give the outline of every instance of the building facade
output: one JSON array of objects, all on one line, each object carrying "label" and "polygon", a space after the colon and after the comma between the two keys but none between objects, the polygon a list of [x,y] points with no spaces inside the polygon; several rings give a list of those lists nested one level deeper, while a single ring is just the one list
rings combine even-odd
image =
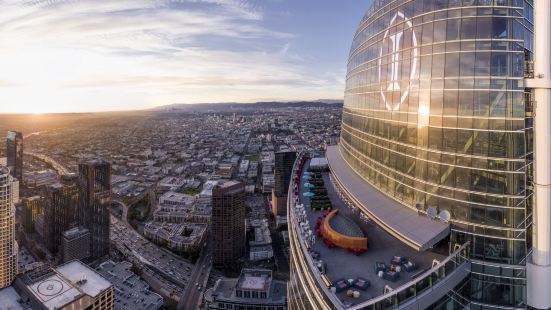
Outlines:
[{"label": "building facade", "polygon": [[48,248],[54,255],[57,254],[62,243],[63,237],[63,232],[67,230],[76,223],[76,212],[78,201],[78,188],[74,185],[65,185],[58,183],[50,185],[46,189],[46,206],[44,210],[44,240]]},{"label": "building facade", "polygon": [[13,178],[10,173],[10,170],[6,167],[0,166],[0,250],[0,288],[9,287],[14,280],[17,274],[18,262],[17,264],[18,246],[15,237],[15,207],[13,199]]},{"label": "building facade", "polygon": [[8,131],[7,136],[7,164],[10,169],[12,176],[16,178],[21,182],[23,182],[23,135],[21,132],[13,131]]},{"label": "building facade", "polygon": [[[443,299],[435,302],[436,307],[468,307],[472,309],[523,309],[527,307],[526,276],[526,261],[532,246],[532,175],[533,129],[531,90],[525,87],[525,70],[533,55],[534,3],[529,0],[473,1],[375,0],[360,23],[353,40],[348,63],[341,135],[338,150],[339,158],[367,184],[400,204],[402,208],[450,223],[449,244],[469,244],[469,258],[472,272]],[[291,260],[295,274],[291,281],[304,296],[314,296],[301,283],[306,276],[297,274],[299,261]],[[305,308],[303,299],[293,308]],[[342,187],[343,195],[350,194],[350,188]]]},{"label": "building facade", "polygon": [[245,255],[246,245],[245,214],[245,193],[243,183],[235,181],[229,181],[217,184],[212,191],[212,220],[211,218],[213,253],[213,264],[217,266],[230,266],[234,264]]},{"label": "building facade", "polygon": [[110,221],[109,208],[111,204],[111,164],[103,160],[94,160],[85,162],[79,164],[79,177],[78,175],[80,193],[79,197],[80,201],[78,215],[78,220],[80,225],[88,229],[90,233],[90,239],[91,257],[95,259],[108,255],[110,252],[109,243],[110,245],[109,236]]}]

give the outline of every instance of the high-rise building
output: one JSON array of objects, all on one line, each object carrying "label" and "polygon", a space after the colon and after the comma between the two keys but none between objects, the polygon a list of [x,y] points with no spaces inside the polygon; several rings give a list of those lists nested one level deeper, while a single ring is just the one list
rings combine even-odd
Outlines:
[{"label": "high-rise building", "polygon": [[78,175],[80,193],[79,198],[80,200],[78,212],[78,216],[79,224],[88,229],[90,233],[91,255],[93,259],[104,257],[110,253],[109,238],[110,219],[109,210],[111,202],[111,164],[103,160],[93,160],[91,161],[83,162],[79,164],[79,177]]},{"label": "high-rise building", "polygon": [[292,151],[283,151],[275,153],[274,175],[275,179],[274,188],[272,191],[272,214],[282,216],[286,215],[286,210],[287,194],[291,177],[291,171],[296,158],[296,152]]},{"label": "high-rise building", "polygon": [[82,260],[90,256],[90,233],[88,229],[81,227],[75,227],[63,232],[61,248],[62,255],[61,255],[63,262],[69,262],[73,260]]},{"label": "high-rise building", "polygon": [[276,195],[287,195],[288,190],[291,177],[291,171],[294,163],[296,159],[296,152],[292,151],[282,151],[280,152],[276,152],[275,155],[274,173],[275,181],[274,190]]},{"label": "high-rise building", "polygon": [[23,135],[21,132],[13,131],[8,131],[7,136],[7,164],[11,172],[12,176],[16,178],[21,182],[23,182]]},{"label": "high-rise building", "polygon": [[44,212],[45,200],[42,196],[34,196],[24,199],[23,198],[24,212],[24,220],[23,225],[27,233],[35,233],[35,223],[36,217],[40,214]]},{"label": "high-rise building", "polygon": [[10,170],[6,167],[0,166],[0,250],[0,289],[11,285],[16,276],[18,263],[17,264],[18,246],[15,237],[15,209],[13,197],[13,178],[10,174]]},{"label": "high-rise building", "polygon": [[[544,95],[535,108],[533,103],[534,90],[525,87],[550,84],[530,82],[530,64],[534,52],[545,51],[540,64],[549,64],[548,41],[534,39],[534,25],[550,25],[537,17],[550,19],[549,1],[506,0],[502,1],[409,1],[375,0],[360,23],[354,38],[349,56],[340,144],[336,147],[329,147],[326,154],[330,169],[331,181],[325,180],[325,186],[340,193],[329,201],[345,217],[367,218],[379,227],[377,231],[366,230],[369,241],[368,254],[339,261],[339,255],[321,255],[322,264],[308,250],[323,251],[325,246],[308,232],[317,231],[309,216],[311,200],[304,196],[300,179],[308,168],[308,160],[304,156],[296,162],[294,183],[288,211],[291,243],[291,282],[289,290],[291,309],[343,309],[354,302],[352,309],[384,309],[398,306],[437,309],[524,309],[530,306],[542,309],[551,308],[551,297],[541,291],[550,287],[551,275],[548,186],[549,167],[544,165],[533,170],[544,180],[534,182],[532,163],[538,161],[538,153],[534,151],[532,128],[538,129],[537,112],[535,127],[532,110],[550,106]],[[387,247],[397,242],[381,259],[388,267],[392,258],[404,267],[405,256],[431,271],[419,274],[414,278],[402,268],[398,281],[391,269],[381,267],[382,279],[374,276],[373,267],[379,264],[371,259],[382,251],[378,243],[384,238]],[[363,299],[364,293],[353,286],[359,297],[353,301],[342,293],[339,277],[350,279],[363,277],[371,279],[372,299]],[[336,222],[320,220],[322,228],[337,230]],[[549,79],[547,69],[535,70],[536,79]],[[541,122],[542,136],[549,133],[548,120]],[[542,161],[549,165],[549,151],[541,150]],[[449,248],[447,256],[439,257],[437,248]],[[542,192],[534,201],[533,189],[541,185]],[[548,140],[535,145],[544,148],[549,145]],[[543,43],[541,48],[534,49],[534,41]],[[425,264],[425,258],[435,259],[434,264]],[[539,113],[549,118],[549,109]],[[539,31],[549,36],[549,28]],[[366,231],[359,220],[359,229]]]},{"label": "high-rise building", "polygon": [[213,264],[219,266],[230,266],[236,263],[236,261],[245,255],[246,234],[245,227],[245,193],[243,183],[236,181],[229,181],[217,184],[212,191],[212,225],[213,257]]},{"label": "high-rise building", "polygon": [[44,240],[48,248],[53,254],[57,254],[61,245],[63,232],[67,230],[76,223],[76,214],[75,214],[78,202],[78,188],[74,185],[65,185],[58,183],[46,187],[46,206],[44,210]]}]

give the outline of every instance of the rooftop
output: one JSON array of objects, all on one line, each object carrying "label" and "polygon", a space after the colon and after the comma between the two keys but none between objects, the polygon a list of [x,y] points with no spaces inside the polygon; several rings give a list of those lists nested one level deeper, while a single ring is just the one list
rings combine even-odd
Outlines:
[{"label": "rooftop", "polygon": [[159,198],[159,202],[162,203],[168,201],[183,204],[191,204],[195,201],[195,197],[193,196],[182,193],[174,192],[170,191],[165,193]]},{"label": "rooftop", "polygon": [[237,287],[241,289],[252,290],[264,291],[268,288],[270,277],[271,279],[271,274],[264,272],[247,272],[242,274],[238,282]]},{"label": "rooftop", "polygon": [[49,309],[53,309],[60,308],[65,305],[72,302],[77,299],[83,294],[95,297],[103,291],[111,286],[111,283],[106,280],[97,273],[79,261],[73,261],[58,267],[47,277],[28,285],[29,289],[35,297]]},{"label": "rooftop", "polygon": [[137,275],[130,271],[132,264],[128,262],[122,262],[116,263],[112,261],[106,261],[100,265],[97,269],[98,272],[107,279],[112,282],[115,287],[115,300],[117,309],[122,309],[151,310],[160,308],[163,303],[163,298],[150,290],[148,284],[140,279]]},{"label": "rooftop", "polygon": [[111,283],[106,280],[93,270],[79,261],[73,261],[66,264],[56,267],[57,272],[73,283],[78,285],[83,292],[90,296],[94,297],[98,295],[104,290],[110,287]]},{"label": "rooftop", "polygon": [[63,232],[63,237],[66,239],[71,240],[75,238],[83,235],[89,232],[89,230],[83,227],[78,226],[73,228],[72,228]]},{"label": "rooftop", "polygon": [[341,155],[338,146],[331,146],[327,148],[326,156],[333,175],[336,179],[347,191],[349,196],[354,197],[358,203],[373,221],[390,233],[417,250],[426,250],[444,238],[449,234],[449,224],[433,220],[424,215],[420,215],[412,209],[387,196],[372,186],[353,170],[347,163]]},{"label": "rooftop", "polygon": [[[217,300],[223,300],[243,304],[251,303],[258,304],[264,304],[285,305],[287,296],[287,284],[285,281],[275,280],[272,277],[272,273],[270,270],[258,269],[243,269],[239,278],[227,279],[221,279],[217,281],[216,285],[205,293],[207,300],[213,298]],[[242,293],[240,298],[236,294],[236,289],[252,292],[266,292],[266,298],[260,298],[260,294],[256,297],[243,297]]]},{"label": "rooftop", "polygon": [[[339,210],[339,216],[346,220],[340,224],[345,225],[347,221],[351,222],[349,229],[358,233],[358,228],[368,238],[369,244],[367,252],[357,256],[343,249],[335,248],[329,248],[319,237],[311,246],[311,253],[317,253],[325,266],[325,274],[332,283],[342,279],[347,280],[361,277],[370,281],[371,287],[365,291],[361,291],[361,296],[357,299],[347,296],[345,291],[336,294],[338,298],[347,303],[356,304],[363,302],[381,295],[386,285],[394,289],[412,280],[415,275],[430,268],[434,259],[441,260],[448,256],[440,253],[447,253],[447,247],[429,251],[418,251],[414,249],[397,239],[363,215],[356,209],[349,207],[342,198],[334,185],[328,172],[320,172],[322,176],[332,207]],[[411,272],[402,271],[399,278],[395,282],[379,278],[375,270],[376,262],[383,262],[388,265],[394,256],[403,256],[408,258],[416,264],[416,269]],[[311,199],[302,195],[307,191],[304,185],[304,174],[308,169],[311,162],[307,160],[303,174],[300,179],[300,187],[299,192],[300,202],[305,206],[306,216],[311,230],[315,233],[317,219],[327,211],[316,211],[310,208]]]}]

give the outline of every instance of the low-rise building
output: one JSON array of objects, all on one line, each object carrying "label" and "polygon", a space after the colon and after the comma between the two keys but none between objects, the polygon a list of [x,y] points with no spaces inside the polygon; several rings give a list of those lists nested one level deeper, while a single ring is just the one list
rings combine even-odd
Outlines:
[{"label": "low-rise building", "polygon": [[183,187],[187,182],[185,178],[168,176],[168,177],[163,178],[162,180],[158,182],[157,186],[160,190],[167,191],[178,191],[182,189]]},{"label": "low-rise building", "polygon": [[271,270],[257,269],[243,269],[240,276],[234,279],[219,279],[213,288],[208,289],[205,293],[205,302],[208,309],[246,309],[269,310],[282,310],[287,309],[287,284],[285,281],[273,280]]},{"label": "low-rise building", "polygon": [[163,298],[158,294],[151,291],[148,284],[140,279],[140,277],[131,271],[132,263],[125,261],[116,263],[110,260],[101,264],[96,270],[100,274],[114,285],[115,291],[115,308],[118,310],[158,310],[163,304]]},{"label": "low-rise building", "polygon": [[197,199],[193,196],[185,194],[171,191],[170,191],[165,193],[159,197],[159,205],[167,205],[188,206],[193,205]]},{"label": "low-rise building", "polygon": [[172,250],[179,251],[187,251],[194,247],[199,247],[206,238],[207,230],[207,224],[203,223],[177,223],[179,224],[170,223],[148,222],[144,228],[144,236],[156,243],[167,247]]},{"label": "low-rise building", "polygon": [[96,309],[107,310],[114,309],[114,290],[112,284],[96,272],[84,264],[79,261],[73,261],[51,269],[33,271],[20,276],[16,280],[14,285],[16,290],[23,300],[28,300],[31,309],[35,310],[74,309]]}]

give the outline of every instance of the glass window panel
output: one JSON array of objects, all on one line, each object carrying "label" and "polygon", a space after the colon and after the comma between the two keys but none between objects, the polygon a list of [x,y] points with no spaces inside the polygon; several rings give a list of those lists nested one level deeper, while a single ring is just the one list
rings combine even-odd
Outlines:
[{"label": "glass window panel", "polygon": [[508,75],[509,71],[509,53],[503,52],[493,52],[491,58],[491,75],[494,76],[504,76]]},{"label": "glass window panel", "polygon": [[474,39],[476,36],[476,18],[463,18],[461,24],[461,35],[462,39]]},{"label": "glass window panel", "polygon": [[493,18],[492,19],[492,28],[493,38],[507,38],[508,36],[508,32],[507,30],[508,18],[495,17]]},{"label": "glass window panel", "polygon": [[432,73],[432,78],[440,78],[444,77],[444,71],[446,63],[445,60],[445,54],[435,54],[434,56],[433,54]]},{"label": "glass window panel", "polygon": [[475,53],[465,52],[460,54],[460,68],[461,76],[474,76],[475,60]]},{"label": "glass window panel", "polygon": [[446,38],[448,41],[453,40],[458,40],[460,39],[461,23],[461,19],[454,19],[452,20],[448,20],[447,25],[447,31]]},{"label": "glass window panel", "polygon": [[422,42],[423,46],[425,44],[432,43],[433,37],[433,23],[429,23],[424,25],[423,24],[422,37]]},{"label": "glass window panel", "polygon": [[477,38],[480,39],[487,39],[492,37],[492,18],[487,18],[481,17],[483,18],[477,18]]},{"label": "glass window panel", "polygon": [[446,78],[455,77],[459,76],[459,68],[460,70],[459,63],[459,54],[457,53],[447,53],[445,61],[446,65],[445,70],[445,74]]}]

